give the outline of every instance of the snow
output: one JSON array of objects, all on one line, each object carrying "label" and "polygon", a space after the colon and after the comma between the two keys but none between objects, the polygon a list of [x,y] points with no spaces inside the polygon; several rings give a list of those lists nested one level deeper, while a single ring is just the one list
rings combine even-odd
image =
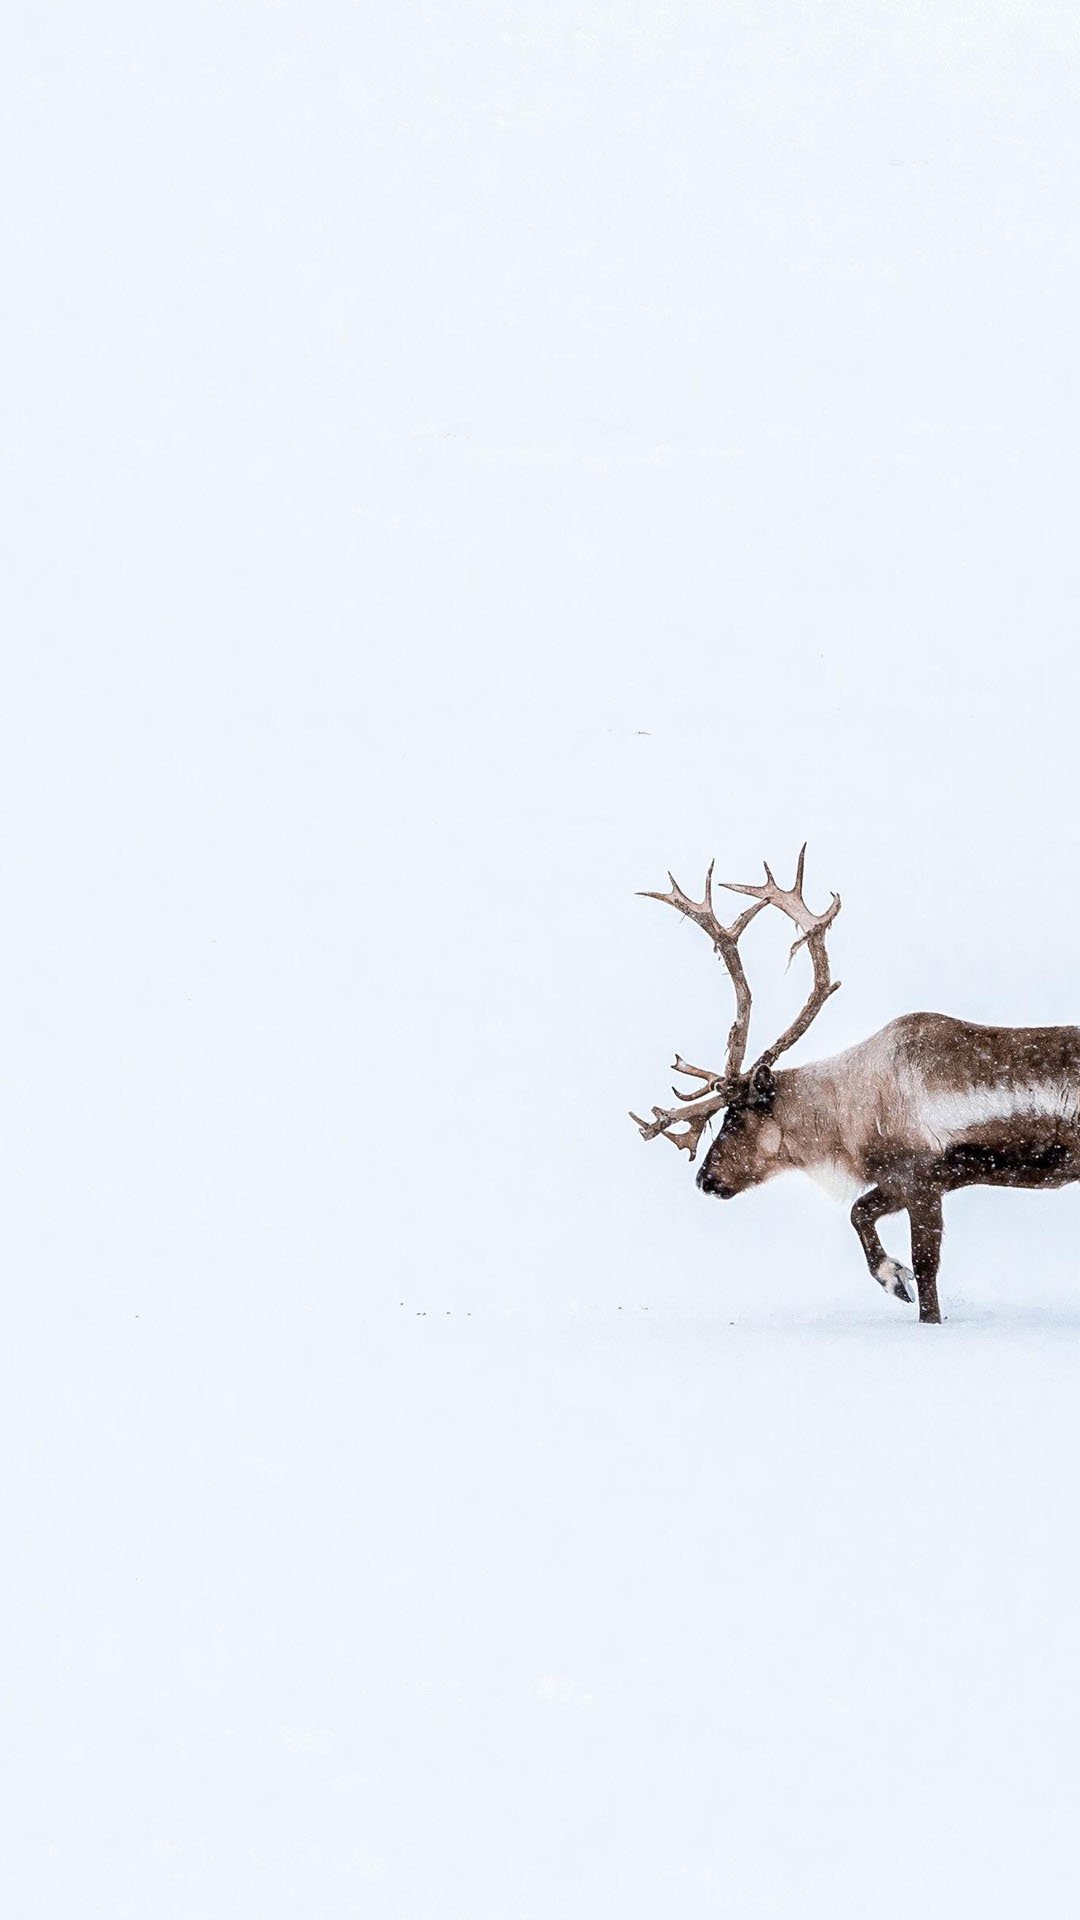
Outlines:
[{"label": "snow", "polygon": [[[1077,30],[1054,5],[719,8],[636,0],[246,8],[14,10],[3,71],[8,408],[2,516],[9,661],[0,724],[5,1312],[3,1415],[4,1912],[53,1920],[532,1920],[1075,1912],[1079,1195],[965,1191],[947,1201],[940,1330],[874,1284],[844,1212],[795,1179],[722,1205],[699,1195],[684,1157],[639,1138],[626,1113],[665,1099],[672,1057],[714,1061],[731,1021],[729,986],[699,933],[634,890],[717,877],[789,881],[804,837],[810,906],[844,896],[830,944],[842,983],[794,1058],[838,1052],[908,1010],[1027,1025],[1077,1020],[1076,309]],[[791,1018],[807,964],[763,914],[745,938],[759,1039]]]},{"label": "snow", "polygon": [[6,1501],[10,1847],[3,1873],[11,1911],[138,1913],[588,1914],[910,1912],[1068,1910],[1075,1892],[1077,1312],[981,1306],[929,1339],[864,1274],[860,1292],[768,1281],[769,1309],[623,1310],[375,1315],[359,1301],[280,1325],[145,1301],[139,1322],[98,1311],[98,1339],[38,1304],[39,1335],[7,1406],[8,1452],[23,1468]]}]

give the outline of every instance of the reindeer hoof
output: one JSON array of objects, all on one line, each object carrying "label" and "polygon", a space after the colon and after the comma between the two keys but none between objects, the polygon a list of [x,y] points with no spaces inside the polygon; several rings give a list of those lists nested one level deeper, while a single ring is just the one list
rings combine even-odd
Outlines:
[{"label": "reindeer hoof", "polygon": [[909,1288],[914,1286],[914,1276],[911,1270],[892,1258],[885,1258],[875,1271],[875,1277],[886,1292],[904,1303],[912,1304],[915,1294]]}]

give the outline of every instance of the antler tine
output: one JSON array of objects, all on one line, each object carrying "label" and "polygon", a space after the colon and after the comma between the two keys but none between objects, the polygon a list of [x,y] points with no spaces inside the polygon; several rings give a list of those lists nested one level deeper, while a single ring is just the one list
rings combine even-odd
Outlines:
[{"label": "antler tine", "polygon": [[754,886],[737,883],[721,883],[729,890],[750,896],[761,903],[774,905],[800,929],[800,936],[792,945],[788,963],[805,943],[811,956],[814,979],[810,997],[790,1027],[762,1056],[762,1061],[770,1064],[805,1033],[828,997],[839,988],[840,983],[831,981],[825,937],[841,908],[841,898],[833,892],[828,908],[821,914],[812,914],[803,897],[803,879],[807,845],[804,841],[799,853],[795,881],[791,890],[779,887],[765,862],[765,885]]},{"label": "antler tine", "polygon": [[677,1053],[670,1070],[705,1081],[712,1082],[718,1078],[712,1070],[699,1067],[683,1060]]},{"label": "antler tine", "polygon": [[719,951],[727,943],[736,943],[748,924],[767,902],[763,897],[752,908],[745,910],[731,927],[725,927],[716,916],[712,895],[712,883],[715,864],[713,859],[706,872],[703,900],[696,902],[687,895],[670,871],[668,875],[671,885],[670,891],[639,890],[638,897],[648,897],[672,906],[703,928]]},{"label": "antler tine", "polygon": [[[687,1152],[691,1163],[695,1160],[698,1146],[707,1121],[727,1103],[727,1095],[713,1095],[699,1107],[668,1110],[653,1105],[654,1118],[650,1123],[631,1111],[630,1116],[635,1122],[643,1138],[647,1141],[659,1136],[667,1138],[676,1147]],[[671,1126],[685,1123],[685,1131],[678,1133],[670,1132]]]},{"label": "antler tine", "polygon": [[801,938],[792,946],[792,955],[814,931],[827,929],[841,909],[840,897],[833,892],[830,905],[823,914],[815,915],[808,908],[802,893],[804,868],[807,843],[804,842],[799,852],[795,882],[791,889],[782,889],[776,882],[767,862],[763,864],[766,878],[765,885],[756,886],[740,883],[720,883],[727,889],[753,898],[763,904],[774,904],[799,927]]},{"label": "antler tine", "polygon": [[689,1102],[700,1098],[704,1095],[719,1091],[725,1079],[712,1070],[695,1066],[682,1060],[681,1056],[676,1054],[672,1070],[704,1082],[706,1085],[685,1093],[673,1085],[672,1090],[679,1101]]},{"label": "antler tine", "polygon": [[733,942],[737,943],[746,928],[767,903],[763,901],[757,901],[740,915],[730,930],[729,929]]}]

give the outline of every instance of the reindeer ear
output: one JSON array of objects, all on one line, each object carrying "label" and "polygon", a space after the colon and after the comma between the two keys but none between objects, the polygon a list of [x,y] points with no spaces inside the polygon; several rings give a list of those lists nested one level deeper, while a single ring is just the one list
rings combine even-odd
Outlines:
[{"label": "reindeer ear", "polygon": [[766,1062],[761,1062],[753,1068],[750,1076],[748,1105],[755,1111],[767,1112],[771,1109],[776,1093],[776,1082],[770,1065]]}]

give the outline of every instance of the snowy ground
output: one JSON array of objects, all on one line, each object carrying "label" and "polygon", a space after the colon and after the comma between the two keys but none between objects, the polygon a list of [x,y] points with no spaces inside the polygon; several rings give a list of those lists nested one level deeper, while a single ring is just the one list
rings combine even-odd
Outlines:
[{"label": "snowy ground", "polygon": [[162,1303],[112,1320],[89,1375],[82,1330],[43,1313],[6,1410],[7,1452],[22,1468],[6,1506],[9,1699],[7,1903],[11,1912],[191,1915],[568,1916],[1071,1913],[1080,1887],[1075,1851],[1079,1314],[966,1308],[937,1339],[836,1288],[812,1309],[795,1282],[770,1287],[770,1309],[676,1313],[657,1301],[592,1312],[350,1315],[346,1329],[298,1309],[290,1326],[216,1318],[197,1343]]},{"label": "snowy ground", "polygon": [[[673,1053],[710,1062],[731,1020],[726,984],[698,933],[633,890],[790,865],[807,836],[809,901],[845,898],[831,944],[842,982],[798,1057],[834,1051],[919,1006],[1014,1024],[1080,1018],[1076,772],[1078,31],[1057,5],[703,6],[692,0],[496,0],[135,9],[115,4],[14,9],[3,69],[6,439],[1,526],[9,659],[0,719],[0,1093],[5,1271],[0,1518],[5,1821],[0,1910],[50,1920],[785,1920],[1076,1914],[1080,1195],[959,1194],[948,1203],[941,1329],[925,1329],[871,1284],[844,1213],[795,1181],[720,1207],[695,1193],[687,1164],[625,1117],[665,1095]],[[764,915],[747,937],[759,1041],[779,1031],[804,986]]]}]

